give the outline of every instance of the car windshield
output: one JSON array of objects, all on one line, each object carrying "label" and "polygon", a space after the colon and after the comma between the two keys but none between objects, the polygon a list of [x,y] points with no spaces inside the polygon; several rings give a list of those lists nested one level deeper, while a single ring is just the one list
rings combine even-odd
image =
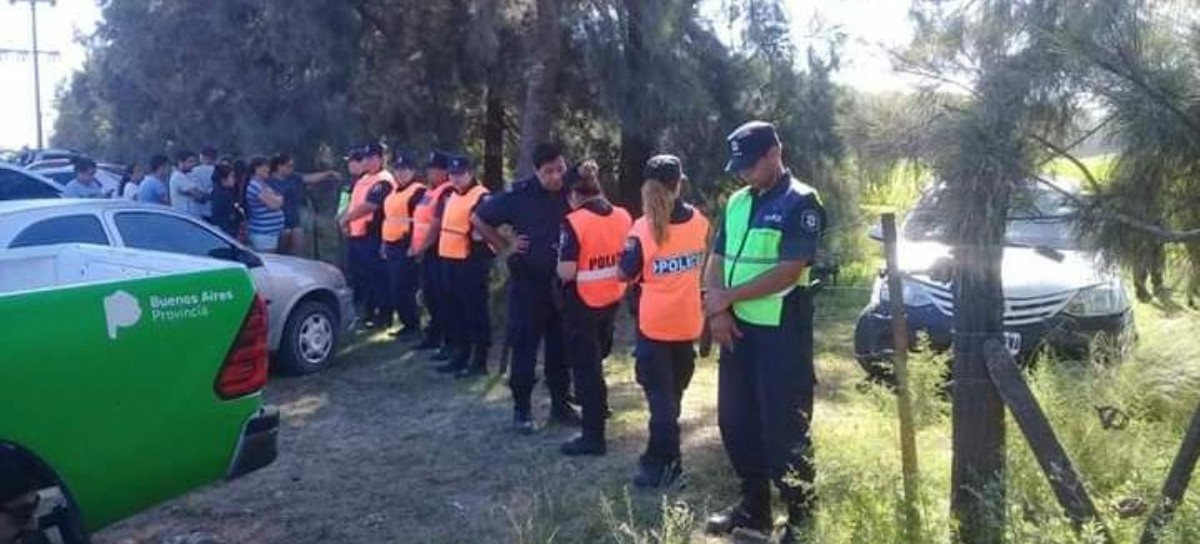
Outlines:
[{"label": "car windshield", "polygon": [[[1014,246],[1045,247],[1061,250],[1079,249],[1080,244],[1076,231],[1076,208],[1068,197],[1046,189],[1036,188],[1021,188],[1012,193],[1006,232],[1006,244]],[[904,228],[904,239],[911,241],[947,241],[946,206],[944,202],[945,193],[940,185],[925,194],[907,217]]]}]

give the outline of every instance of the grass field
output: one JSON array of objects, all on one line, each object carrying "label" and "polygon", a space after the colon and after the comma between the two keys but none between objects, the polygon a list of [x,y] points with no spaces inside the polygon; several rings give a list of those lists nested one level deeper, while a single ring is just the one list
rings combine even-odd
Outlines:
[{"label": "grass field", "polygon": [[[375,334],[348,343],[338,366],[313,377],[273,380],[266,398],[282,407],[285,421],[279,461],[257,474],[192,494],[127,521],[97,536],[97,542],[129,544],[179,542],[180,535],[202,535],[186,542],[337,543],[378,542],[648,543],[721,542],[701,535],[703,517],[735,499],[735,486],[717,433],[715,360],[703,360],[684,402],[686,487],[664,493],[636,493],[627,484],[645,439],[646,413],[625,343],[608,364],[613,416],[609,455],[599,459],[566,459],[556,449],[574,431],[550,426],[533,437],[519,437],[506,430],[510,411],[507,389],[499,380],[459,383],[432,373],[432,364]],[[1034,387],[1119,542],[1134,542],[1144,519],[1117,520],[1113,507],[1119,500],[1135,498],[1152,503],[1191,414],[1200,401],[1200,318],[1173,305],[1144,305],[1137,307],[1141,340],[1133,360],[1113,369],[1045,364],[1032,377]],[[819,386],[815,425],[820,503],[813,543],[898,542],[898,498],[901,488],[894,398],[884,389],[865,385],[851,355],[852,321],[868,295],[863,290],[829,290],[819,297],[817,325]],[[925,542],[947,542],[950,452],[948,405],[939,394],[941,360],[920,354],[914,360]],[[1063,520],[1043,479],[1014,426],[1010,431],[1008,512],[1011,542],[1090,542],[1075,535]],[[1200,507],[1190,498],[1163,542],[1182,544],[1200,541]],[[1133,417],[1127,431],[1104,431],[1095,415],[1095,405],[1117,405]],[[540,392],[539,418],[545,416],[544,393]]]}]

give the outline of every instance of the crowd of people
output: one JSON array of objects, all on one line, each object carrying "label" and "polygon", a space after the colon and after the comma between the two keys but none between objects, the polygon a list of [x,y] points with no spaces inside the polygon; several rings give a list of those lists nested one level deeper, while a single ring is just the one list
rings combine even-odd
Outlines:
[{"label": "crowd of people", "polygon": [[[546,143],[532,151],[533,175],[495,193],[478,183],[470,156],[433,150],[420,168],[414,156],[375,144],[354,147],[345,158],[350,179],[338,204],[337,221],[346,241],[348,279],[355,293],[364,329],[384,330],[419,351],[433,351],[437,371],[463,380],[486,375],[493,341],[489,287],[494,258],[502,257],[507,265],[505,347],[513,350],[508,379],[513,403],[512,430],[525,435],[536,432],[532,401],[540,349],[550,398],[549,423],[581,428],[580,434],[560,447],[567,456],[605,455],[608,406],[603,362],[611,351],[618,308],[627,299],[636,321],[635,371],[649,408],[648,440],[632,482],[639,487],[672,486],[683,475],[680,424],[682,401],[695,369],[695,344],[706,328],[720,345],[718,421],[727,454],[741,482],[742,501],[708,520],[709,533],[727,534],[737,530],[772,531],[770,483],[778,487],[790,519],[782,542],[797,541],[794,529],[808,520],[814,502],[810,423],[814,391],[812,301],[809,273],[826,222],[818,194],[783,167],[782,144],[773,125],[756,120],[730,133],[728,170],[746,183],[729,197],[715,233],[707,216],[680,197],[687,180],[682,160],[670,154],[655,155],[644,164],[641,192],[644,214],[637,218],[605,198],[596,161],[584,160],[570,165],[560,148]],[[211,148],[199,153],[179,152],[174,163],[159,154],[150,159],[146,174],[134,164],[118,190],[123,197],[166,205],[211,222],[260,251],[291,251],[300,243],[299,206],[306,185],[339,178],[333,171],[299,176],[287,154],[237,161],[219,160]],[[106,196],[94,187],[94,163],[79,161],[77,178],[66,190],[72,197]]]},{"label": "crowd of people", "polygon": [[747,184],[730,197],[715,236],[706,216],[679,196],[687,180],[681,159],[671,155],[654,155],[644,166],[642,192],[644,215],[636,219],[603,196],[599,165],[587,159],[570,165],[559,147],[538,145],[531,156],[535,174],[511,184],[505,192],[491,192],[475,179],[471,156],[431,151],[421,171],[410,153],[395,153],[390,162],[382,145],[355,147],[346,158],[352,181],[337,218],[347,241],[349,277],[361,304],[365,328],[394,328],[390,334],[420,350],[434,351],[438,372],[465,379],[486,375],[493,338],[489,307],[489,280],[494,258],[503,258],[507,266],[505,345],[513,350],[508,379],[513,403],[512,429],[522,435],[536,432],[532,401],[540,349],[550,398],[549,423],[579,427],[580,434],[559,448],[565,456],[605,455],[608,408],[603,362],[611,350],[618,307],[628,299],[637,324],[635,370],[649,407],[649,439],[632,481],[638,487],[672,486],[683,475],[679,423],[683,396],[695,371],[695,344],[707,327],[721,348],[719,379],[719,425],[729,458],[742,482],[742,501],[707,520],[710,533],[727,534],[739,530],[772,531],[770,483],[777,486],[790,515],[782,542],[798,541],[795,528],[807,522],[814,502],[810,423],[813,401],[812,297],[808,276],[826,220],[818,195],[783,168],[781,143],[772,124],[751,121],[729,135],[729,169]]},{"label": "crowd of people", "polygon": [[215,148],[205,147],[197,154],[187,149],[175,153],[174,161],[162,154],[154,154],[145,164],[135,163],[127,166],[118,187],[106,190],[97,178],[97,163],[83,156],[73,161],[75,176],[64,188],[63,196],[69,198],[119,198],[169,206],[178,211],[209,222],[230,235],[246,242],[257,251],[296,254],[301,252],[306,242],[300,219],[307,187],[321,182],[342,180],[341,176],[333,170],[307,174],[297,174],[293,158],[287,152],[268,156],[255,156],[245,160],[220,156]]}]

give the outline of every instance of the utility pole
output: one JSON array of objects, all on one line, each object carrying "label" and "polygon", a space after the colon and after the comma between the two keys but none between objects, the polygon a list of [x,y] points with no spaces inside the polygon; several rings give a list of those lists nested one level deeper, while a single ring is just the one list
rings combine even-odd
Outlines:
[{"label": "utility pole", "polygon": [[11,3],[26,2],[30,3],[32,42],[31,54],[34,68],[34,81],[35,107],[37,138],[37,145],[39,149],[44,148],[44,138],[41,102],[40,73],[40,58],[41,54],[38,49],[37,5],[42,2],[53,6],[57,0],[10,0]]}]

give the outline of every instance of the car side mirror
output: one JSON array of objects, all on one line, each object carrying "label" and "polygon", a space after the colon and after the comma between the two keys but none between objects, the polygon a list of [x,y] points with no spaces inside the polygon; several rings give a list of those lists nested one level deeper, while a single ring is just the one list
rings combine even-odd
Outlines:
[{"label": "car side mirror", "polygon": [[248,250],[234,246],[230,246],[225,248],[220,248],[210,251],[209,256],[217,259],[236,262],[240,263],[250,268],[262,266],[263,262],[259,256]]},{"label": "car side mirror", "polygon": [[264,263],[261,258],[253,252],[248,250],[239,248],[238,251],[239,255],[238,260],[250,268],[262,267]]}]

